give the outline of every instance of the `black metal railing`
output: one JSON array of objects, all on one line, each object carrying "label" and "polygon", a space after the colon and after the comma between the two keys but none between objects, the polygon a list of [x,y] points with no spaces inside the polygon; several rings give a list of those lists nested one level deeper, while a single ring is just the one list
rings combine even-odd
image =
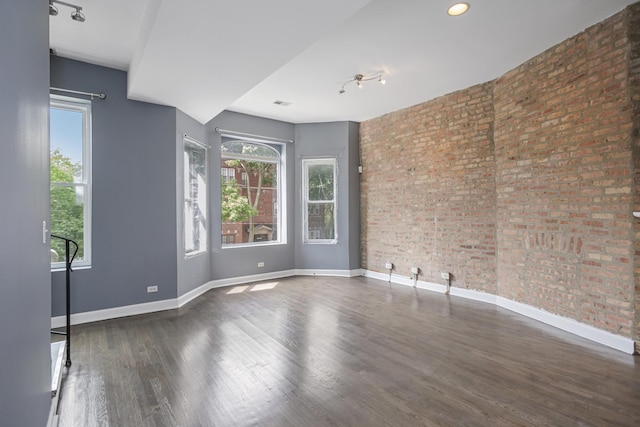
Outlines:
[{"label": "black metal railing", "polygon": [[[62,335],[66,336],[66,357],[65,366],[68,367],[72,364],[70,355],[71,351],[71,333],[70,316],[71,312],[70,303],[70,275],[72,271],[72,263],[78,251],[79,247],[77,243],[70,239],[56,235],[51,234],[51,238],[59,239],[65,241],[65,259],[66,281],[66,328],[64,332],[52,330],[52,334]],[[72,244],[76,247],[72,255],[70,257],[70,245]]]}]

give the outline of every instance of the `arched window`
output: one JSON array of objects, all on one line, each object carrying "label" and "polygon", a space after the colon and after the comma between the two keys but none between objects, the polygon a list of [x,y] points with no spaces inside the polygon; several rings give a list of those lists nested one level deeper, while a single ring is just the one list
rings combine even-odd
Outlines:
[{"label": "arched window", "polygon": [[281,181],[280,177],[282,160],[281,151],[284,147],[276,144],[223,138],[221,149],[221,191],[222,247],[238,245],[276,243],[282,242],[281,197]]}]

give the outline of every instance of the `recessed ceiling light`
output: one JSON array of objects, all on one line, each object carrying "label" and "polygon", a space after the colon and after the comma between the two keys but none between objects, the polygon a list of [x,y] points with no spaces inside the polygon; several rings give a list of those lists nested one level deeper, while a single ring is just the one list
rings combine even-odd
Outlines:
[{"label": "recessed ceiling light", "polygon": [[458,16],[463,14],[468,11],[469,7],[470,9],[470,4],[466,2],[459,2],[454,4],[447,10],[447,14],[451,16]]}]

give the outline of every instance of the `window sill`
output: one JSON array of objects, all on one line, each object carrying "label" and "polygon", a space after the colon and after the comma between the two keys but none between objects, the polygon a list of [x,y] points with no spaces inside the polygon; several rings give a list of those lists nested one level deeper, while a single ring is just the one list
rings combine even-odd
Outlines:
[{"label": "window sill", "polygon": [[286,245],[286,242],[266,242],[264,243],[249,243],[227,244],[223,244],[221,247],[222,250],[230,249],[249,248],[261,247],[270,246],[275,246]]},{"label": "window sill", "polygon": [[[81,270],[87,270],[92,268],[92,266],[90,265],[84,265],[82,266],[72,266],[72,270],[74,271]],[[51,268],[51,273],[62,272],[66,271],[66,267],[58,267],[54,268]]]},{"label": "window sill", "polygon": [[338,244],[337,240],[321,240],[319,241],[303,241],[303,244],[318,245],[336,245]]},{"label": "window sill", "polygon": [[188,260],[204,255],[208,253],[208,250],[204,250],[202,251],[194,252],[186,254],[185,255],[184,259],[187,260]]}]

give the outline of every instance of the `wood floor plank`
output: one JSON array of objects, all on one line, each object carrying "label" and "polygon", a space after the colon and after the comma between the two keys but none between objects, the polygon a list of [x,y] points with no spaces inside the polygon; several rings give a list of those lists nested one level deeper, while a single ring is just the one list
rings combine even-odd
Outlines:
[{"label": "wood floor plank", "polygon": [[60,402],[60,426],[482,426],[640,426],[640,366],[637,359],[494,306],[363,278],[294,277],[265,283],[214,289],[181,309],[73,327],[73,363],[62,384]]}]

